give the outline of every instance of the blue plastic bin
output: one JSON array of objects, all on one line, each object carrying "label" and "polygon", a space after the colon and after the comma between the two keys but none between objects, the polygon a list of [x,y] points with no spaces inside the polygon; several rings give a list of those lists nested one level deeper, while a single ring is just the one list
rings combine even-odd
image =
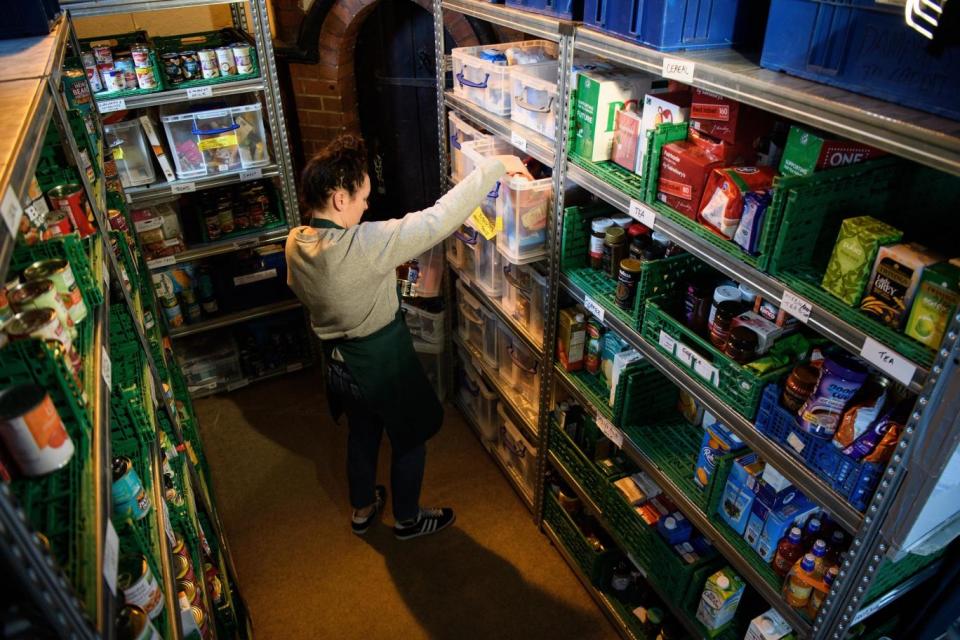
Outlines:
[{"label": "blue plastic bin", "polygon": [[756,426],[759,431],[805,462],[809,467],[849,501],[859,511],[865,510],[883,472],[883,465],[865,462],[857,462],[846,456],[829,440],[815,437],[800,429],[797,417],[779,404],[782,388],[778,385],[768,385],[763,393],[756,420]]},{"label": "blue plastic bin", "polygon": [[763,67],[772,69],[960,120],[960,48],[950,47],[939,58],[926,51],[930,41],[905,24],[902,7],[881,4],[868,0],[772,0],[761,61]]},{"label": "blue plastic bin", "polygon": [[754,40],[758,43],[763,29],[766,7],[764,0],[584,0],[583,23],[660,50],[698,49],[726,47]]},{"label": "blue plastic bin", "polygon": [[505,5],[529,11],[557,17],[562,19],[571,20],[580,20],[582,16],[583,6],[583,0],[506,0]]}]

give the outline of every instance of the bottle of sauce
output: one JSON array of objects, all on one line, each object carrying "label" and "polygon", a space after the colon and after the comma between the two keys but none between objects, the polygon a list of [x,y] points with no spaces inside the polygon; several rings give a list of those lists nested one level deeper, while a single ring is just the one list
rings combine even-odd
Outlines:
[{"label": "bottle of sauce", "polygon": [[788,574],[799,558],[803,555],[802,532],[799,527],[792,527],[787,535],[779,543],[774,557],[772,562],[772,566],[777,575],[784,577]]},{"label": "bottle of sauce", "polygon": [[587,342],[585,361],[585,367],[588,373],[595,374],[599,371],[601,363],[601,351],[603,328],[600,322],[596,318],[591,318],[587,324],[586,330]]},{"label": "bottle of sauce", "polygon": [[784,598],[789,605],[795,608],[805,608],[809,602],[811,596],[814,579],[812,574],[815,568],[815,560],[813,554],[806,554],[798,565],[794,567],[784,585],[783,592]]},{"label": "bottle of sauce", "polygon": [[616,226],[612,226],[606,229],[605,236],[602,263],[601,267],[610,277],[616,279],[618,275],[620,262],[627,257],[629,249],[626,244],[626,232],[622,227]]},{"label": "bottle of sauce", "polygon": [[712,319],[709,324],[709,338],[711,343],[718,349],[723,350],[729,337],[730,332],[733,319],[740,313],[740,306],[739,302],[731,301],[724,301],[717,305]]},{"label": "bottle of sauce", "polygon": [[591,234],[589,248],[589,252],[590,264],[593,269],[601,269],[604,247],[605,231],[614,223],[610,218],[603,217],[595,218],[591,223]]}]

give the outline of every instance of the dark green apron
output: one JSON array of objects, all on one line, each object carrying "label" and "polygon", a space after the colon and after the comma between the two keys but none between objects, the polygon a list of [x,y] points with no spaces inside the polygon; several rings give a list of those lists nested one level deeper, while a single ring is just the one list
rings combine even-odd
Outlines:
[{"label": "dark green apron", "polygon": [[[443,409],[424,371],[413,346],[413,342],[401,311],[399,309],[394,320],[371,335],[362,338],[323,340],[324,355],[330,361],[335,348],[360,389],[366,406],[382,419],[393,449],[398,452],[403,452],[424,442],[437,433],[442,423]],[[334,420],[343,413],[343,400],[336,394],[327,394]],[[339,225],[325,219],[312,218],[311,227],[341,229]]]}]

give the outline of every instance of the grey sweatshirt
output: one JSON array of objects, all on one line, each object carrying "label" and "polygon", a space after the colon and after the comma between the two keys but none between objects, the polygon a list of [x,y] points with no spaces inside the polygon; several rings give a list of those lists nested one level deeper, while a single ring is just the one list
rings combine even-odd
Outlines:
[{"label": "grey sweatshirt", "polygon": [[361,223],[349,229],[295,227],[288,236],[285,250],[288,269],[288,284],[310,313],[314,331],[321,340],[365,337],[384,327],[395,318],[399,305],[396,289],[396,267],[420,255],[457,230],[505,172],[504,163],[492,157],[482,164],[431,207],[393,220]]}]

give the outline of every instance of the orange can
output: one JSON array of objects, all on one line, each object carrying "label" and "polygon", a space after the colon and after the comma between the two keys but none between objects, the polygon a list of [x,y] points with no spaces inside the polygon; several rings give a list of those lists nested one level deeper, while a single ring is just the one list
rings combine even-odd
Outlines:
[{"label": "orange can", "polygon": [[42,386],[31,384],[19,384],[11,387],[0,394],[0,438],[22,474],[31,477],[44,475],[61,468],[68,463],[74,453],[74,446],[50,397]]}]

